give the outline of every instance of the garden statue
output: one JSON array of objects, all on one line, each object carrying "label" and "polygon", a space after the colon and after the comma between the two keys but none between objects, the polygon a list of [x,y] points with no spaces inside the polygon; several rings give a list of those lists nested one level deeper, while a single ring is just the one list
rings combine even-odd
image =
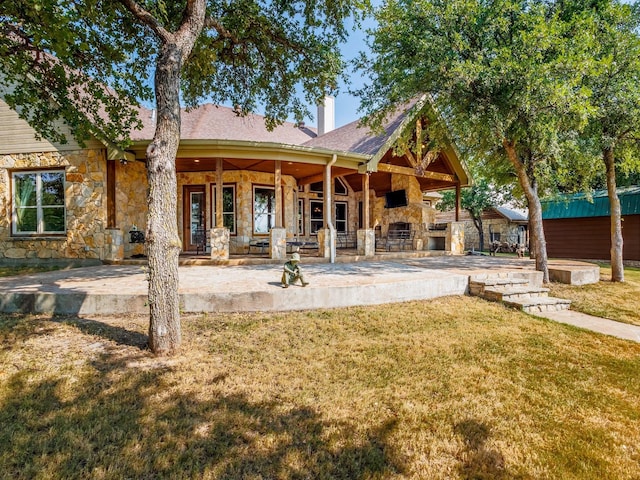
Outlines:
[{"label": "garden statue", "polygon": [[290,260],[284,264],[284,269],[281,282],[283,288],[288,288],[289,285],[295,283],[299,279],[304,288],[309,284],[305,281],[301,267],[299,265],[300,259],[300,255],[297,253],[293,253]]}]

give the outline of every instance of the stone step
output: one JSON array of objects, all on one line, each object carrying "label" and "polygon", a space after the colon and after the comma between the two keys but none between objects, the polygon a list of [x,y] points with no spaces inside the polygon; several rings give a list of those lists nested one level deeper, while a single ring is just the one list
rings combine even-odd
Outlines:
[{"label": "stone step", "polygon": [[488,288],[503,287],[529,286],[529,282],[527,279],[511,277],[506,277],[502,278],[489,278],[481,280],[469,280],[469,291],[471,295],[483,296],[483,292]]},{"label": "stone step", "polygon": [[488,300],[500,302],[501,301],[522,300],[548,297],[549,288],[541,288],[526,286],[500,286],[498,287],[486,287],[481,296]]},{"label": "stone step", "polygon": [[522,310],[525,312],[534,314],[543,312],[569,310],[571,302],[570,300],[562,299],[555,297],[537,297],[539,298],[521,299],[514,299],[503,302],[505,305]]}]

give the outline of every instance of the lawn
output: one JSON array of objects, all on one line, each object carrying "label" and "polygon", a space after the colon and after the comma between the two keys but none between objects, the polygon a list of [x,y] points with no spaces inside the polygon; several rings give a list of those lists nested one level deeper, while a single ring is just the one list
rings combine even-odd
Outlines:
[{"label": "lawn", "polygon": [[0,478],[51,479],[57,478],[330,479],[637,479],[640,471],[640,344],[615,339],[537,318],[468,296],[392,305],[304,312],[209,315],[183,317],[183,353],[175,358],[156,358],[143,348],[148,320],[140,317],[56,318],[0,315]]},{"label": "lawn", "polygon": [[600,269],[600,283],[582,286],[572,286],[564,284],[552,284],[550,295],[572,300],[571,309],[598,316],[640,326],[640,268],[625,267],[625,282],[621,284],[611,282],[611,267],[603,264]]},{"label": "lawn", "polygon": [[0,277],[12,276],[17,275],[36,273],[57,270],[61,268],[60,266],[48,264],[45,263],[40,265],[22,265],[10,266],[4,265],[0,266]]}]

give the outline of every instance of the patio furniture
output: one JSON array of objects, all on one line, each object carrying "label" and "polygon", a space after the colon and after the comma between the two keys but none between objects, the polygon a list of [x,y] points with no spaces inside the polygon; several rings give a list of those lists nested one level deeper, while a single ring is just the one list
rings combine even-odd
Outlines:
[{"label": "patio furniture", "polygon": [[351,248],[353,249],[357,248],[357,235],[353,232],[337,232],[336,237],[336,248],[341,249],[347,249]]},{"label": "patio furniture", "polygon": [[203,228],[199,228],[194,231],[193,237],[193,242],[196,247],[196,254],[197,256],[200,252],[205,253],[206,251],[208,240],[207,235],[208,231]]},{"label": "patio furniture", "polygon": [[258,249],[260,254],[263,254],[268,251],[270,244],[269,238],[258,238],[250,240],[249,245],[249,254],[254,253],[258,253],[254,251]]}]

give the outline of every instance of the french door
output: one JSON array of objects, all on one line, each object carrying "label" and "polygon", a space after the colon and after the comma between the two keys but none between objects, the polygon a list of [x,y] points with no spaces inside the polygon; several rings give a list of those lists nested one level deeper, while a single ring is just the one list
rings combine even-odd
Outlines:
[{"label": "french door", "polygon": [[206,229],[206,198],[204,185],[186,185],[183,190],[184,214],[184,223],[183,227],[184,235],[183,241],[184,247],[184,251],[196,251],[198,244],[202,242],[202,239]]}]

